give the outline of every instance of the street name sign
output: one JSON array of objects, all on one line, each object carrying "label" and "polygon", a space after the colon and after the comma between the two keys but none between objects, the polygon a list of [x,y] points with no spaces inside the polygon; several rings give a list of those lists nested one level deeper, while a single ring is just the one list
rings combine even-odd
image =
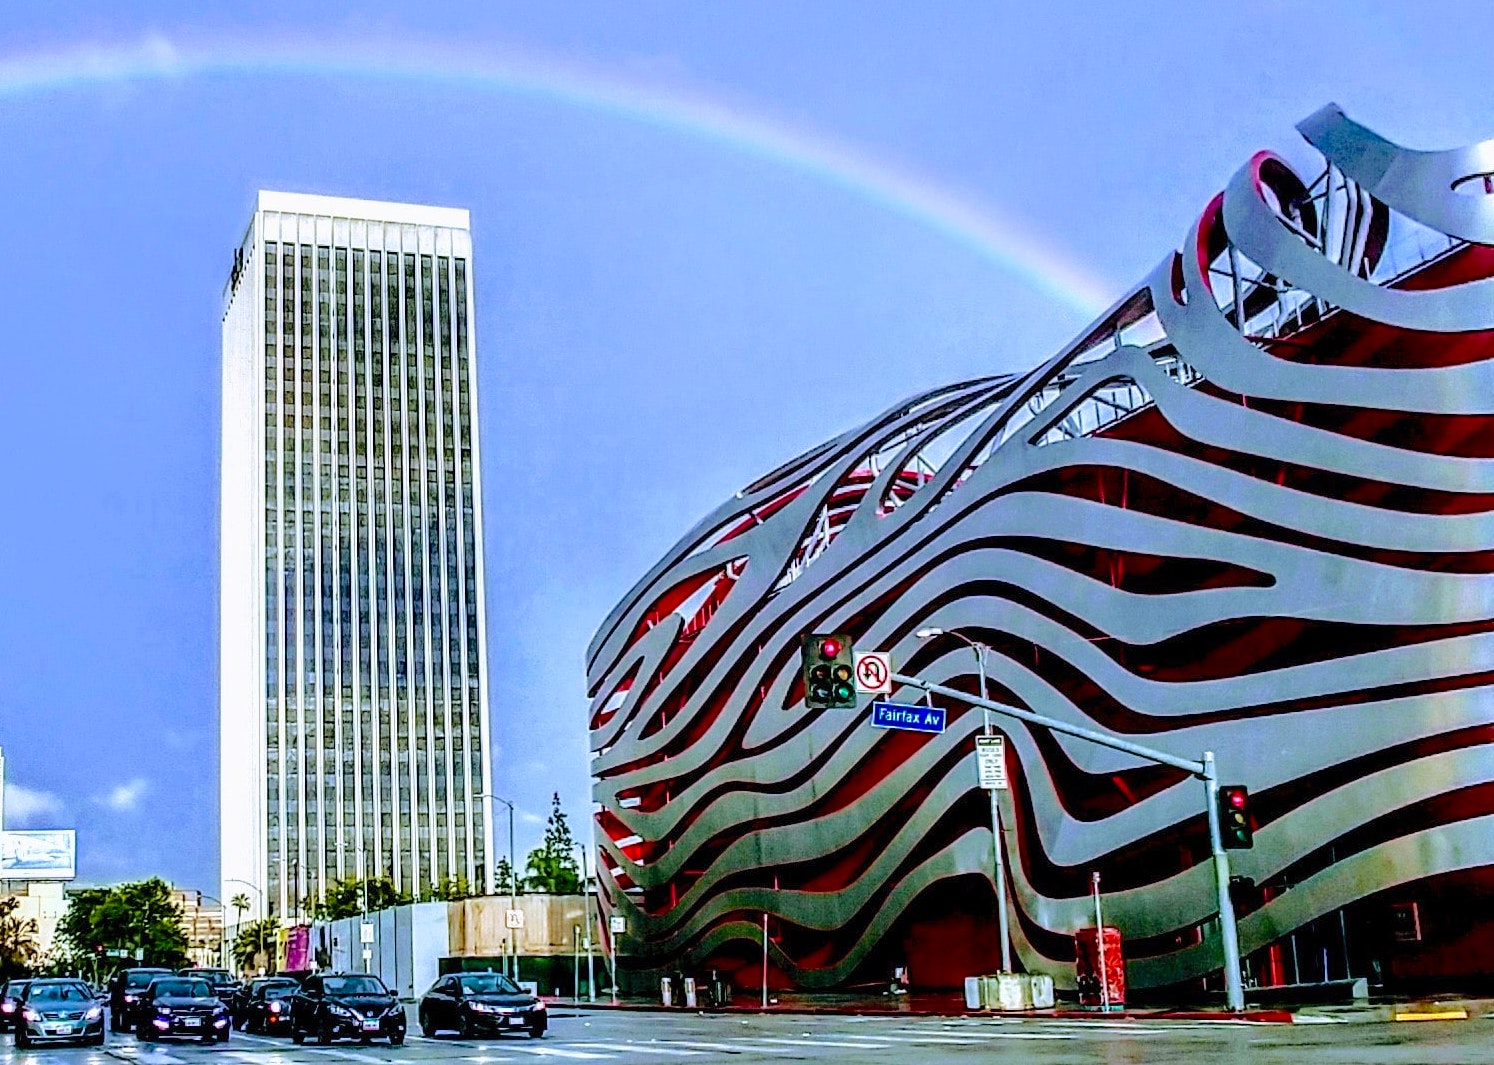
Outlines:
[{"label": "street name sign", "polygon": [[946,714],[944,709],[930,706],[901,704],[886,702],[875,702],[872,707],[871,725],[878,728],[931,733],[941,733],[945,730]]},{"label": "street name sign", "polygon": [[975,737],[979,787],[989,790],[1007,790],[1009,786],[1004,759],[1004,737],[997,735]]},{"label": "street name sign", "polygon": [[887,652],[860,651],[854,654],[854,668],[856,688],[860,694],[890,694],[892,689],[892,667],[891,654]]}]

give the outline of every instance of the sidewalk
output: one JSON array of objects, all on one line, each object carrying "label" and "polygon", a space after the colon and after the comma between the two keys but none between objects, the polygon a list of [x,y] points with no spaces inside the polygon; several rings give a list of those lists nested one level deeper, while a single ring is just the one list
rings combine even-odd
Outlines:
[{"label": "sidewalk", "polygon": [[664,1007],[655,999],[633,998],[600,998],[594,1003],[552,999],[553,1006],[652,1012],[767,1013],[810,1015],[907,1015],[941,1017],[1005,1017],[1039,1020],[1125,1020],[1245,1022],[1269,1024],[1298,1023],[1385,1023],[1397,1021],[1438,1021],[1494,1018],[1494,1000],[1449,997],[1432,1000],[1378,1001],[1348,1005],[1308,1005],[1249,1009],[1237,1015],[1220,1008],[1178,1007],[1151,1007],[1105,1012],[1061,1004],[1054,1010],[1003,1013],[967,1009],[961,993],[919,992],[903,995],[878,994],[778,992],[771,995],[765,1012],[757,994],[738,992],[725,1007]]}]

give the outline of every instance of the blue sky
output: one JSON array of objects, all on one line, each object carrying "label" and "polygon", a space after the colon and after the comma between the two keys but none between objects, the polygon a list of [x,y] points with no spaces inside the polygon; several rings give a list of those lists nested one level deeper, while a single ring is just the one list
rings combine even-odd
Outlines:
[{"label": "blue sky", "polygon": [[[158,873],[212,891],[217,878],[217,501],[219,294],[258,187],[468,206],[474,223],[497,785],[526,811],[519,847],[532,846],[554,787],[577,819],[588,808],[582,659],[588,637],[616,599],[699,515],[768,468],[922,387],[1033,364],[1085,323],[1081,307],[1126,287],[1178,242],[1199,208],[1258,147],[1302,157],[1292,124],[1331,99],[1393,139],[1438,148],[1494,135],[1488,4],[1073,3],[1053,11],[1013,3],[653,2],[312,5],[254,1],[217,14],[201,4],[53,2],[0,8],[0,437],[7,477],[0,533],[0,725],[10,777],[9,827],[78,826],[83,881]],[[839,380],[833,403],[803,387],[806,368]]]}]

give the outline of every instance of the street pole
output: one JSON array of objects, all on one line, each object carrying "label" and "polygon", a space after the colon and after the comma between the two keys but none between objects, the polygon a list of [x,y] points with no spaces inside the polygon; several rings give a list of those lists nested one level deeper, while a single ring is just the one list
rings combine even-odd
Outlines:
[{"label": "street pole", "polygon": [[[491,818],[492,802],[496,801],[506,806],[508,811],[510,876],[509,880],[510,912],[517,912],[517,872],[515,860],[514,802],[481,792],[478,797],[486,803],[486,815],[490,823]],[[511,978],[517,981],[519,975],[517,929],[506,929],[512,968]],[[496,892],[494,863],[490,854],[485,864],[485,894],[492,897]]]},{"label": "street pole", "polygon": [[577,843],[577,847],[581,852],[581,870],[584,895],[584,905],[586,928],[584,935],[584,942],[587,958],[587,972],[588,1002],[596,1002],[594,975],[594,963],[592,929],[592,887],[590,878],[587,874],[587,849],[584,844]]},{"label": "street pole", "polygon": [[1219,904],[1220,933],[1224,959],[1224,973],[1228,1008],[1236,1012],[1244,1010],[1244,998],[1241,978],[1237,923],[1229,891],[1230,873],[1229,857],[1223,846],[1218,811],[1218,784],[1213,751],[1205,751],[1203,755],[1203,779],[1205,784],[1210,840]]},{"label": "street pole", "polygon": [[1184,771],[1204,782],[1206,791],[1206,810],[1215,875],[1227,1008],[1234,1012],[1244,1011],[1244,996],[1239,964],[1238,930],[1229,891],[1229,861],[1224,850],[1217,809],[1218,784],[1213,752],[1204,752],[1202,759],[1195,761],[1007,704],[1000,703],[915,677],[894,672],[891,679],[897,683],[987,709],[996,713]]},{"label": "street pole", "polygon": [[[1001,973],[1012,973],[1006,878],[998,790],[992,787],[989,791],[990,815],[994,858],[993,862],[994,886],[997,903],[997,927],[1001,957]],[[916,635],[921,639],[939,635],[955,636],[970,646],[975,655],[980,683],[979,694],[983,702],[987,697],[986,655],[988,647],[957,632],[939,629],[922,629]],[[990,737],[993,732],[990,707],[982,705],[983,724],[982,734]]]},{"label": "street pole", "polygon": [[765,911],[762,918],[762,927],[763,931],[762,940],[763,947],[762,960],[761,1007],[765,1012],[768,1006],[768,968],[769,954],[768,915]]}]

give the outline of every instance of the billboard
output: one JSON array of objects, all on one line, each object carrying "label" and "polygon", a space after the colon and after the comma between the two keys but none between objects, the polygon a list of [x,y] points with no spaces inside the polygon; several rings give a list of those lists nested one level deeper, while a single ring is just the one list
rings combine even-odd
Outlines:
[{"label": "billboard", "polygon": [[48,830],[44,831],[0,831],[0,880],[70,880],[76,878],[76,834],[74,830]]}]

